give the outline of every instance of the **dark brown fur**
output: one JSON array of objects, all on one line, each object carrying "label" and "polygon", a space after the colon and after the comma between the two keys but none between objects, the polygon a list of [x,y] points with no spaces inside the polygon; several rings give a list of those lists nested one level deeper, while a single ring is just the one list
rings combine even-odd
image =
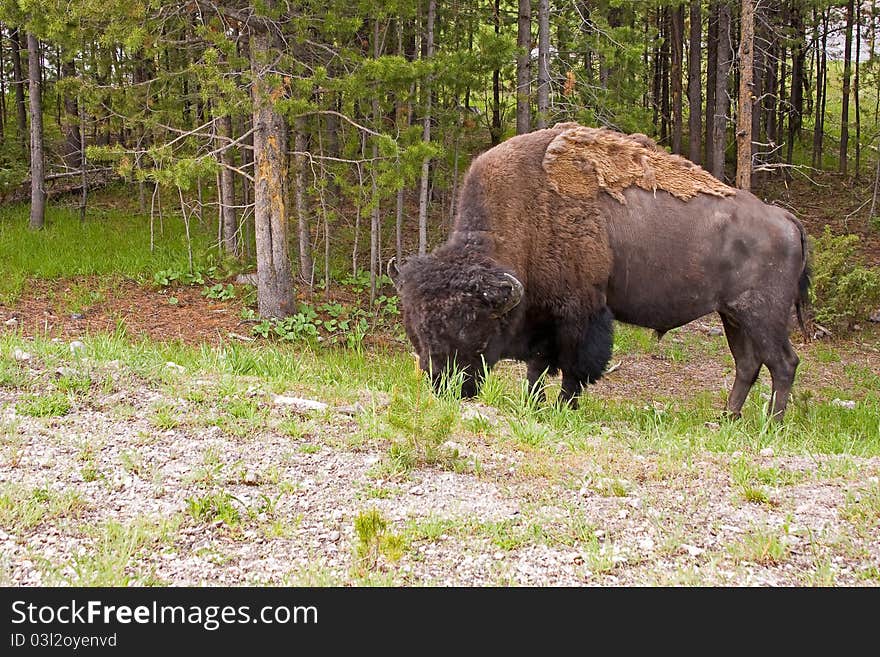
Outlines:
[{"label": "dark brown fur", "polygon": [[[474,395],[482,369],[505,357],[526,360],[532,385],[543,371],[563,371],[562,398],[575,400],[583,384],[598,380],[611,354],[611,317],[664,332],[713,311],[720,312],[737,366],[737,377],[727,409],[737,415],[762,363],[772,373],[776,416],[783,414],[798,360],[788,340],[788,321],[793,305],[801,303],[807,280],[804,230],[789,212],[765,204],[750,194],[713,183],[714,193],[700,193],[686,202],[661,188],[649,191],[637,186],[602,191],[601,180],[594,194],[558,192],[544,165],[547,146],[573,125],[565,124],[515,137],[475,158],[463,182],[458,214],[447,242],[431,254],[408,261],[397,278],[407,331],[424,367],[438,377],[452,362],[466,371],[464,392]],[[667,160],[653,151],[654,169],[685,183],[689,171],[699,170],[698,179],[705,181],[705,172],[680,158]],[[504,273],[516,276],[525,291],[516,307],[504,313],[497,312],[516,293]],[[597,185],[591,169],[585,172],[584,188]],[[653,143],[637,135],[639,148]]]}]

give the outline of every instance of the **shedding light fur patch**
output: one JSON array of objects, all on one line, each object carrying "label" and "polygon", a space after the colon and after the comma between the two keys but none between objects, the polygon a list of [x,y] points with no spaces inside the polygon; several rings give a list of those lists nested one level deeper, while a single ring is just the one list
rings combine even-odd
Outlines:
[{"label": "shedding light fur patch", "polygon": [[664,190],[685,202],[701,192],[723,198],[734,194],[736,190],[720,181],[699,166],[680,156],[669,154],[643,133],[629,135],[602,128],[591,128],[572,123],[556,125],[564,130],[549,143],[543,159],[543,166],[554,189],[560,194],[583,198],[595,198],[601,189],[623,204],[627,203],[622,191],[634,184],[648,191]]}]

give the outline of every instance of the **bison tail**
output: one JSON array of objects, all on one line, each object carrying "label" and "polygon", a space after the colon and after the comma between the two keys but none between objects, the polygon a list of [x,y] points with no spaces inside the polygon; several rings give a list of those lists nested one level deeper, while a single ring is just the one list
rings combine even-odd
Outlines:
[{"label": "bison tail", "polygon": [[795,304],[798,321],[801,331],[808,341],[810,336],[806,326],[805,315],[805,308],[809,303],[809,290],[811,283],[811,273],[809,265],[805,265],[799,280],[799,294]]},{"label": "bison tail", "polygon": [[798,296],[795,303],[795,308],[800,329],[805,338],[809,341],[810,335],[806,326],[805,312],[809,305],[809,290],[811,283],[811,271],[808,254],[808,245],[806,232],[801,223],[795,218],[795,222],[800,232],[802,251],[802,265],[801,274],[798,283]]}]

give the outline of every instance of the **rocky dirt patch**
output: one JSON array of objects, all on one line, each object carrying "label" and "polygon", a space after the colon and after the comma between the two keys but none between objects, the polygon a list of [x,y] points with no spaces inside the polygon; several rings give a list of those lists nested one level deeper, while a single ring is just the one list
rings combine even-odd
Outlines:
[{"label": "rocky dirt patch", "polygon": [[[825,455],[776,455],[772,449],[730,455],[705,452],[683,456],[641,453],[608,430],[586,437],[580,449],[530,450],[504,437],[452,436],[469,468],[420,467],[403,476],[387,476],[379,466],[389,457],[385,443],[354,440],[362,420],[356,411],[293,411],[256,384],[247,393],[262,413],[252,432],[236,432],[208,423],[228,400],[212,400],[210,382],[187,381],[188,387],[207,387],[208,410],[116,367],[108,371],[114,383],[58,417],[34,417],[21,413],[22,391],[0,387],[0,578],[5,585],[99,584],[236,585],[511,585],[562,586],[601,585],[877,585],[880,581],[880,546],[877,523],[880,459]],[[749,500],[731,474],[736,460],[775,474],[759,500]],[[371,548],[356,530],[357,518],[374,508],[388,524]],[[156,416],[156,408],[174,408],[184,422],[168,427]],[[492,415],[493,410],[468,402],[465,413]]]}]

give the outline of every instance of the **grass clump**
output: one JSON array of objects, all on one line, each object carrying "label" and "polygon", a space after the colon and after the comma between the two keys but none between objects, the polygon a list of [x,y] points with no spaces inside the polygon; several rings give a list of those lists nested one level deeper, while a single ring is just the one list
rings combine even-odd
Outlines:
[{"label": "grass clump", "polygon": [[226,491],[220,491],[203,495],[186,498],[186,510],[193,519],[199,522],[212,522],[221,521],[229,527],[237,527],[241,521],[241,514],[237,505],[242,505],[239,500]]},{"label": "grass clump", "polygon": [[66,394],[59,392],[39,394],[32,394],[24,396],[16,405],[16,411],[21,414],[33,417],[56,417],[65,415],[71,410],[71,403],[69,398]]},{"label": "grass clump", "polygon": [[354,521],[354,526],[357,537],[357,542],[355,546],[355,570],[360,575],[378,568],[381,557],[392,563],[400,560],[408,548],[408,542],[404,536],[392,533],[388,529],[388,522],[377,509],[372,508],[359,514]]}]

